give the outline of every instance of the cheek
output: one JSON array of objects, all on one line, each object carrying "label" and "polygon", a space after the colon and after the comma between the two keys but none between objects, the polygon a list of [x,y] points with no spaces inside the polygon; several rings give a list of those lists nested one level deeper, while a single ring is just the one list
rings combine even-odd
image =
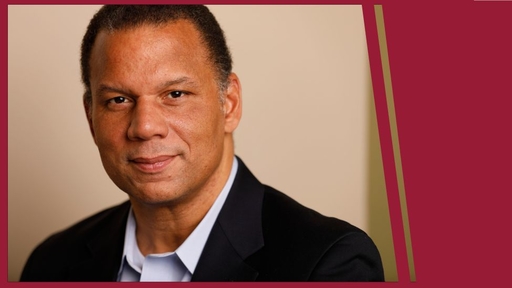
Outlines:
[{"label": "cheek", "polygon": [[212,142],[218,141],[223,138],[223,129],[224,123],[223,118],[223,114],[219,106],[214,106],[212,105],[200,113],[202,114],[201,121],[197,121],[197,129],[202,132],[202,136],[210,139],[211,143]]},{"label": "cheek", "polygon": [[108,151],[115,150],[116,147],[122,147],[121,143],[126,136],[126,125],[124,120],[118,118],[108,117],[105,115],[96,115],[96,117],[93,117],[93,123],[92,123],[95,132],[95,136],[94,136],[96,144],[101,151],[103,150]]},{"label": "cheek", "polygon": [[212,107],[205,107],[201,109],[191,109],[184,116],[172,123],[174,130],[180,139],[184,141],[192,154],[202,158],[218,154],[218,149],[222,147],[224,131],[223,128],[222,114],[220,110],[214,111],[211,110]]},{"label": "cheek", "polygon": [[180,117],[174,118],[171,122],[172,126],[176,127],[176,130],[181,131],[183,134],[201,138],[204,137],[210,137],[217,136],[222,133],[219,128],[223,127],[223,114],[219,104],[215,106],[211,104],[207,105],[197,103],[182,113],[180,113]]}]

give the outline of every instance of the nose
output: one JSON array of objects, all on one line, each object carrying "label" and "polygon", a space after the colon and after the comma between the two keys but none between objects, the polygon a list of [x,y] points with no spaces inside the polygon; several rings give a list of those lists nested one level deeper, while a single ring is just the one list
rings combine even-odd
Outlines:
[{"label": "nose", "polygon": [[130,125],[127,132],[127,135],[129,139],[134,141],[149,140],[156,137],[163,138],[167,136],[169,131],[165,116],[159,105],[156,101],[149,99],[144,99],[141,96],[137,101],[132,110]]}]

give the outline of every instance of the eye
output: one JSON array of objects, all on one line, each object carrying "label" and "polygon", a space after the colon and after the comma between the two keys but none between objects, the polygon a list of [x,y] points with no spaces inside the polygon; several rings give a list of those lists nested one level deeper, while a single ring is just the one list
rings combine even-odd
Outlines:
[{"label": "eye", "polygon": [[117,97],[115,97],[109,100],[109,103],[112,103],[119,104],[127,102],[127,99],[125,97],[119,96]]},{"label": "eye", "polygon": [[185,92],[181,91],[170,91],[168,95],[173,98],[179,98],[184,95],[185,95]]}]

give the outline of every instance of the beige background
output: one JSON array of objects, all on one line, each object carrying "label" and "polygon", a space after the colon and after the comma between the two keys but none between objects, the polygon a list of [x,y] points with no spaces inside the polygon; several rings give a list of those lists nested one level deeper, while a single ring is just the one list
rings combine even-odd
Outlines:
[{"label": "beige background", "polygon": [[[384,261],[387,281],[397,280],[375,118],[361,6],[209,6],[225,31],[234,58],[234,70],[242,80],[244,110],[241,124],[235,134],[236,152],[262,182],[271,185],[321,213],[343,219],[367,231],[377,244]],[[81,103],[82,90],[79,71],[79,46],[88,21],[100,6],[10,6],[8,10],[8,70],[9,116],[8,120],[9,168],[8,255],[9,281],[17,281],[25,261],[33,247],[49,235],[99,210],[128,199],[107,177],[89,132]]]}]

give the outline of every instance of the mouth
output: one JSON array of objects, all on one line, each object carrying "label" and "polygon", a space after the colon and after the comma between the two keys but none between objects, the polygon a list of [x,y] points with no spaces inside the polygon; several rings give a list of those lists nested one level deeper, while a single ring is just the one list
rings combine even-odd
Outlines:
[{"label": "mouth", "polygon": [[177,156],[165,155],[154,157],[138,157],[127,160],[136,167],[139,171],[146,173],[158,173],[164,170]]}]

